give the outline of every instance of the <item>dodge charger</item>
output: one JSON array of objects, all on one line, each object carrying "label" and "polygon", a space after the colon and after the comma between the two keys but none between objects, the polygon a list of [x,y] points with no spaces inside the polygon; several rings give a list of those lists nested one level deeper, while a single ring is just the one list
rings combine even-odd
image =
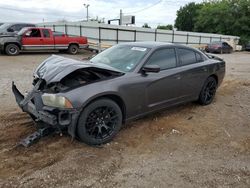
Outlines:
[{"label": "dodge charger", "polygon": [[216,90],[223,80],[225,73],[225,62],[219,58],[209,56],[194,48],[176,44],[156,42],[133,42],[119,44],[107,49],[88,60],[80,61],[53,55],[40,64],[34,72],[33,89],[24,96],[17,88],[13,81],[12,89],[18,104],[24,112],[27,112],[35,121],[60,132],[68,132],[72,137],[91,145],[97,145],[106,143],[111,141],[125,123],[130,121],[160,110],[191,101],[196,101],[202,105],[207,105],[211,103],[215,96]]}]

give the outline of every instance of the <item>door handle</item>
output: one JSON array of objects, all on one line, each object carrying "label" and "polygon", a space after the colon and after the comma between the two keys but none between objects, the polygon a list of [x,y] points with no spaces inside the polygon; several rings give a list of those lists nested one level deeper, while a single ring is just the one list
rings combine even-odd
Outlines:
[{"label": "door handle", "polygon": [[207,67],[202,67],[202,69],[205,73],[207,71]]},{"label": "door handle", "polygon": [[43,41],[43,39],[40,39],[40,41]]}]

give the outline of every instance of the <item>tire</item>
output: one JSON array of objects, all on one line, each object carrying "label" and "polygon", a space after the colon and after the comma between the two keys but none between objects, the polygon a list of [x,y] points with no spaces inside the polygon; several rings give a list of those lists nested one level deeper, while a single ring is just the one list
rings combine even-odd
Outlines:
[{"label": "tire", "polygon": [[68,53],[74,55],[78,53],[79,49],[77,45],[73,44],[71,44],[68,48]]},{"label": "tire", "polygon": [[222,54],[223,54],[223,49],[221,48],[219,53]]},{"label": "tire", "polygon": [[20,51],[19,47],[15,44],[8,44],[5,48],[5,53],[8,55],[13,56],[18,55]]},{"label": "tire", "polygon": [[201,105],[207,105],[211,104],[215,96],[217,87],[217,82],[215,78],[213,77],[209,77],[205,82],[200,93],[198,101]]},{"label": "tire", "polygon": [[80,140],[90,145],[97,145],[104,144],[111,141],[119,131],[121,129],[122,125],[122,113],[120,107],[113,101],[112,100],[103,98],[95,101],[89,104],[82,112],[79,118],[77,128],[77,134]]}]

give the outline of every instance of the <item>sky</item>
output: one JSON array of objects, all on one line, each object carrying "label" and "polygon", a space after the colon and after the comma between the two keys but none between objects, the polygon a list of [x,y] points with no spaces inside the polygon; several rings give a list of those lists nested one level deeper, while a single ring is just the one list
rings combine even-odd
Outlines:
[{"label": "sky", "polygon": [[89,17],[92,18],[105,18],[106,23],[108,19],[114,19],[119,18],[120,9],[122,9],[124,15],[135,15],[136,26],[141,26],[145,23],[148,23],[151,27],[155,27],[158,25],[170,24],[174,24],[176,17],[176,11],[182,6],[190,2],[200,2],[203,0],[127,0],[123,1],[115,0],[55,0],[0,0],[0,22],[31,22],[33,23],[50,22],[56,21],[64,19],[68,21],[77,21],[81,20],[86,19],[86,9],[83,4],[89,4]]}]

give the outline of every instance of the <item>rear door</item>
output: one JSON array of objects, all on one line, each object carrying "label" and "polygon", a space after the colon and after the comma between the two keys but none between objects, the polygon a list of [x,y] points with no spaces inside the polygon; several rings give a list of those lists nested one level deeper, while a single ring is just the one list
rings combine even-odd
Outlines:
[{"label": "rear door", "polygon": [[54,38],[52,33],[51,30],[47,29],[41,29],[43,38],[43,45],[44,49],[54,49],[55,45],[54,47]]},{"label": "rear door", "polygon": [[33,28],[29,29],[23,34],[22,39],[22,45],[25,50],[40,50],[44,49],[44,40],[42,36],[41,30],[38,28]]},{"label": "rear door", "polygon": [[69,43],[69,38],[66,34],[57,32],[54,37],[55,43],[55,49],[60,49],[58,50],[62,49],[60,50],[68,49]]},{"label": "rear door", "polygon": [[185,96],[186,100],[191,100],[197,97],[198,96],[205,81],[208,75],[208,67],[204,61],[206,61],[206,59],[201,53],[191,49],[187,48],[178,48],[178,57],[181,70],[180,76],[181,78],[181,87],[182,89],[180,91],[182,96]]},{"label": "rear door", "polygon": [[179,69],[177,66],[177,61],[176,52],[175,48],[162,48],[164,49],[159,49],[154,52],[149,58],[145,65],[159,65],[161,69],[159,73],[147,73],[147,76],[143,79],[146,79],[146,100],[148,111],[152,111],[169,105],[174,104],[181,100],[182,97],[179,91],[180,89],[180,78]]}]

